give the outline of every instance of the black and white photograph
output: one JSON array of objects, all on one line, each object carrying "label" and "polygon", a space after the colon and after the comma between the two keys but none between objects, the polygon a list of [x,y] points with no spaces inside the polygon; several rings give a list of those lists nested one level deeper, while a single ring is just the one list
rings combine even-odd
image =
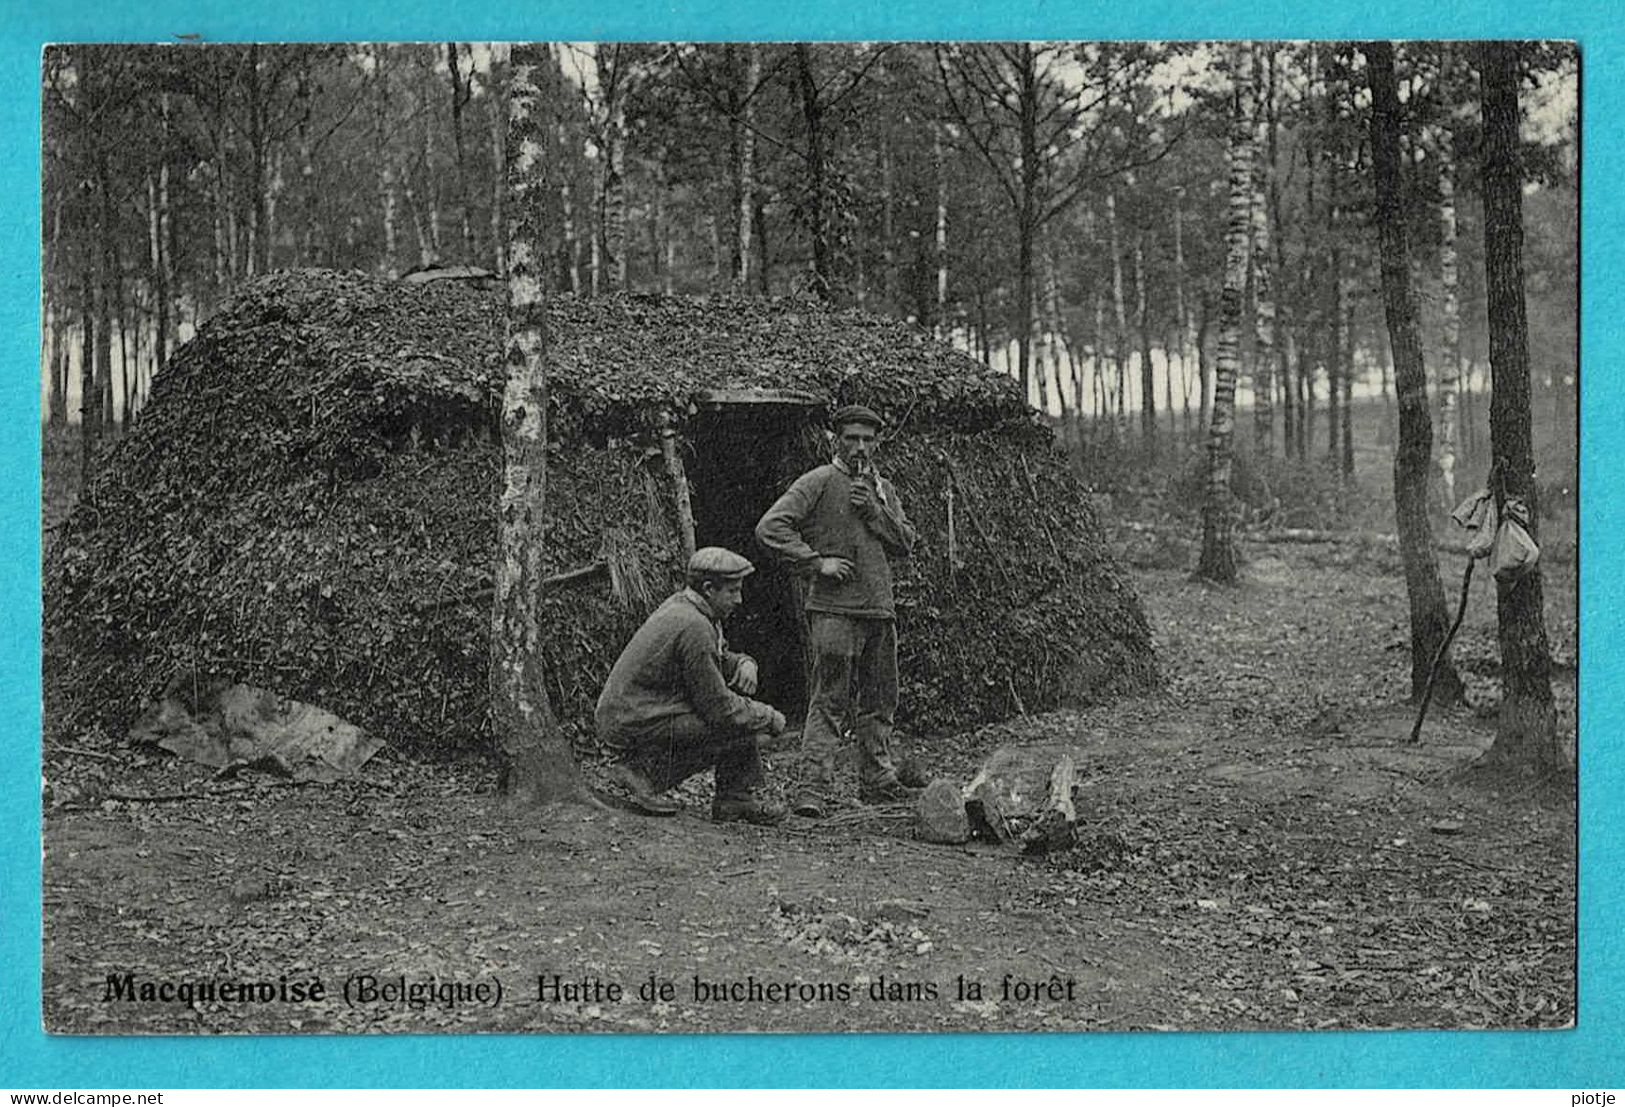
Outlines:
[{"label": "black and white photograph", "polygon": [[1576,1023],[1580,50],[1570,41],[1254,41],[55,43],[42,52],[41,282],[43,1026],[55,1035],[1031,1032],[1572,1028]]}]

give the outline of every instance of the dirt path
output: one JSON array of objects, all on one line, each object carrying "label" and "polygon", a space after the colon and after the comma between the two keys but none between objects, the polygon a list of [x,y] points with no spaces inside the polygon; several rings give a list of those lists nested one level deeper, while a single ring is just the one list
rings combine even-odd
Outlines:
[{"label": "dirt path", "polygon": [[[1456,771],[1489,744],[1488,723],[1469,708],[1431,721],[1421,747],[1405,746],[1403,585],[1391,572],[1331,547],[1258,548],[1240,589],[1208,589],[1169,569],[1139,573],[1168,681],[1157,696],[1008,723],[922,745],[933,769],[961,781],[999,743],[1044,741],[1074,748],[1082,773],[1083,841],[1065,854],[1027,861],[987,847],[937,847],[912,840],[905,811],[849,809],[825,825],[796,820],[777,830],[709,824],[698,791],[682,816],[661,822],[618,813],[516,820],[499,811],[482,772],[386,762],[368,766],[369,781],[324,788],[218,781],[167,760],[128,767],[74,754],[52,755],[47,817],[45,1018],[53,1029],[76,1032],[679,1030],[1060,1029],[1568,1025],[1574,1014],[1574,810],[1563,789],[1464,781]],[[324,985],[322,1000],[150,1002],[107,995],[129,973],[129,986],[228,979]],[[1479,595],[1461,647],[1476,702],[1493,693],[1493,604]],[[419,1002],[345,1002],[345,981],[367,976],[419,986]],[[1552,623],[1559,659],[1573,657],[1572,591],[1555,585]],[[1561,690],[1565,725],[1573,730],[1573,687]],[[138,804],[111,795],[200,797]]]}]

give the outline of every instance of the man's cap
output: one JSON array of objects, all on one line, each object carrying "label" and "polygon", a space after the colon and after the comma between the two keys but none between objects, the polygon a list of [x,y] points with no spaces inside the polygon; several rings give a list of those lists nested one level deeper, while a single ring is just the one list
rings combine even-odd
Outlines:
[{"label": "man's cap", "polygon": [[884,426],[884,421],[872,408],[859,404],[850,404],[837,409],[831,417],[831,426],[838,428],[849,423],[865,423],[874,427],[877,431]]},{"label": "man's cap", "polygon": [[726,580],[742,579],[754,572],[754,566],[748,559],[723,547],[711,546],[698,549],[688,561],[688,573],[708,576]]}]

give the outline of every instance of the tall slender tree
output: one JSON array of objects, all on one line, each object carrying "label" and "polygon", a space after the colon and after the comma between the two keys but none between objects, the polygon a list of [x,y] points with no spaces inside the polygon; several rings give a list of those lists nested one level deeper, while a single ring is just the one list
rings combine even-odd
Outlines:
[{"label": "tall slender tree", "polygon": [[626,138],[625,107],[631,68],[630,50],[619,43],[609,44],[599,43],[593,51],[600,108],[595,139],[598,149],[598,173],[594,246],[593,291],[623,291],[627,288],[625,157]]},{"label": "tall slender tree", "polygon": [[[1410,608],[1411,684],[1412,698],[1420,698],[1445,641],[1449,625],[1428,514],[1428,481],[1431,464],[1432,430],[1416,296],[1410,269],[1409,231],[1401,183],[1400,111],[1392,43],[1380,41],[1363,45],[1371,97],[1371,144],[1381,265],[1381,280],[1399,404],[1399,440],[1394,463],[1395,515]],[[1439,659],[1434,680],[1434,697],[1442,704],[1452,704],[1460,700],[1463,686],[1447,656]]]},{"label": "tall slender tree", "polygon": [[[1479,47],[1480,94],[1483,131],[1482,181],[1486,280],[1492,384],[1490,419],[1493,487],[1504,508],[1507,497],[1518,497],[1528,508],[1530,534],[1538,540],[1538,498],[1531,438],[1531,400],[1524,273],[1524,235],[1520,169],[1519,46],[1509,42],[1490,42]],[[1542,577],[1537,567],[1511,580],[1497,580],[1498,640],[1501,654],[1502,696],[1495,741],[1487,758],[1491,764],[1544,774],[1560,766],[1550,674],[1551,660],[1544,619]]]},{"label": "tall slender tree", "polygon": [[1272,110],[1267,101],[1272,91],[1264,77],[1262,51],[1255,48],[1252,61],[1254,90],[1253,117],[1253,144],[1254,148],[1251,211],[1251,273],[1254,291],[1254,362],[1252,367],[1255,449],[1261,458],[1269,458],[1274,448],[1275,341],[1275,300],[1272,280],[1274,260],[1270,240],[1271,223],[1268,202],[1273,172],[1270,155],[1268,118]]},{"label": "tall slender tree", "polygon": [[761,65],[760,48],[755,42],[727,49],[743,51],[744,60],[736,86],[737,114],[731,121],[733,164],[735,227],[733,280],[738,291],[748,290],[753,214],[756,203],[756,162],[755,99],[761,85]]},{"label": "tall slender tree", "polygon": [[1112,349],[1114,366],[1115,388],[1114,392],[1121,435],[1127,440],[1127,424],[1123,417],[1126,409],[1128,336],[1122,257],[1115,191],[1108,188],[1106,196],[1108,239],[1111,263],[1113,310]]},{"label": "tall slender tree", "polygon": [[471,264],[477,255],[469,186],[464,117],[472,97],[472,72],[465,74],[462,65],[463,49],[457,42],[446,42],[445,53],[451,85],[451,115],[455,164],[454,183],[458,208],[463,261]]},{"label": "tall slender tree", "polygon": [[554,716],[547,692],[540,610],[546,503],[547,382],[547,341],[543,286],[546,233],[541,223],[549,142],[542,93],[552,58],[542,44],[515,44],[510,63],[508,150],[508,306],[507,371],[502,410],[503,478],[498,518],[499,536],[491,630],[490,687],[495,740],[507,763],[503,787],[509,803],[517,807],[560,802],[592,803],[567,739]]},{"label": "tall slender tree", "polygon": [[1455,197],[1455,161],[1452,148],[1452,137],[1448,129],[1442,129],[1434,145],[1437,163],[1440,227],[1441,232],[1439,258],[1443,341],[1438,379],[1438,408],[1440,423],[1438,461],[1445,504],[1453,506],[1456,499],[1455,476],[1459,419],[1458,402],[1461,372],[1461,317],[1459,301],[1457,244],[1458,224]]},{"label": "tall slender tree", "polygon": [[936,195],[933,246],[933,257],[935,273],[934,326],[939,339],[947,337],[949,330],[947,311],[949,276],[948,233],[948,183],[944,159],[942,128],[940,124],[932,126],[932,164]]},{"label": "tall slender tree", "polygon": [[1136,239],[1134,253],[1137,325],[1140,342],[1141,435],[1144,447],[1150,457],[1155,458],[1157,451],[1157,420],[1151,335],[1145,261],[1145,233],[1142,229]]},{"label": "tall slender tree", "polygon": [[383,44],[374,44],[371,55],[373,90],[373,131],[374,157],[378,175],[379,210],[383,233],[383,254],[380,267],[386,276],[398,275],[397,180],[393,156],[389,143],[389,113],[391,98],[389,75],[389,48]]},{"label": "tall slender tree", "polygon": [[1234,582],[1238,569],[1233,530],[1233,509],[1231,487],[1236,382],[1239,370],[1243,305],[1249,259],[1249,238],[1253,179],[1253,136],[1249,116],[1250,47],[1244,43],[1231,46],[1229,56],[1232,80],[1229,140],[1229,202],[1226,232],[1226,256],[1221,303],[1211,422],[1208,434],[1207,486],[1203,511],[1203,541],[1196,577],[1223,583]]}]

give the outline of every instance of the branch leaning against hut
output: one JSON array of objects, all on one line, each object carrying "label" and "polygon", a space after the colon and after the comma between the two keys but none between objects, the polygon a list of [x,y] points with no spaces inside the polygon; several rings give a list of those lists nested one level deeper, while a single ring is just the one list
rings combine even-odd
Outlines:
[{"label": "branch leaning against hut", "polygon": [[1026,458],[1025,454],[1017,454],[1033,506],[1034,517],[1038,520],[1063,572],[1068,569],[1069,563],[1063,555],[1047,519],[1038,510],[1041,501],[1036,487],[1036,483]]},{"label": "branch leaning against hut", "polygon": [[693,555],[695,548],[695,525],[686,473],[677,445],[677,433],[675,427],[675,417],[670,410],[663,410],[659,417],[659,434],[660,448],[671,484],[683,546],[683,553],[685,560]]},{"label": "branch leaning against hut", "polygon": [[963,482],[952,459],[945,450],[939,452],[939,456],[960,499],[965,501],[967,509],[965,513],[985,545],[992,561],[999,571],[1005,583],[1013,587],[1015,583],[994,541],[983,526],[979,517],[970,507],[970,501]]}]

